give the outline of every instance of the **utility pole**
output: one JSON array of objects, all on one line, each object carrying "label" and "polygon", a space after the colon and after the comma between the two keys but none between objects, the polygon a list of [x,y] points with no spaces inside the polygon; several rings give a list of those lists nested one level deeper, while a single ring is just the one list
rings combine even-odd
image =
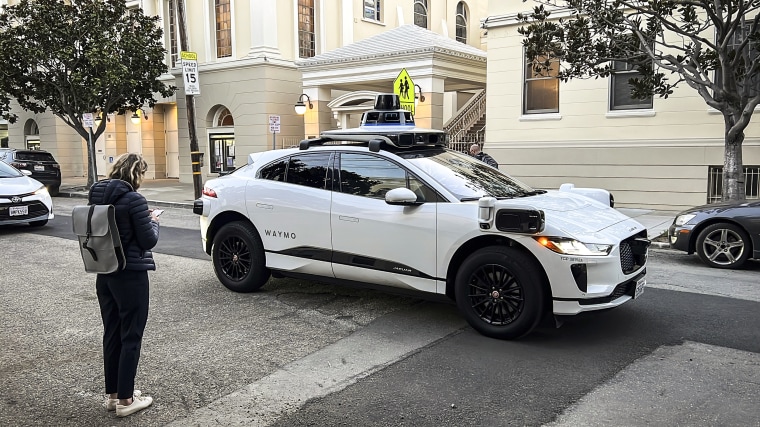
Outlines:
[{"label": "utility pole", "polygon": [[[201,153],[198,147],[195,118],[195,102],[194,95],[186,95],[187,115],[190,144],[192,168],[194,192],[194,196],[196,199],[201,197],[202,188],[200,159]],[[178,15],[181,51],[189,51],[189,45],[186,25],[185,0],[172,0]]]}]

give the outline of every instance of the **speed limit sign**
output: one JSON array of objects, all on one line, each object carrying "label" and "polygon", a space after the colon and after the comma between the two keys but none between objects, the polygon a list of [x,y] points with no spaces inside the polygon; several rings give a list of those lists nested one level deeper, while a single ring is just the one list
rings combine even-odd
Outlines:
[{"label": "speed limit sign", "polygon": [[197,54],[195,52],[181,51],[181,58],[183,73],[185,92],[186,95],[200,95],[200,86],[198,72]]}]

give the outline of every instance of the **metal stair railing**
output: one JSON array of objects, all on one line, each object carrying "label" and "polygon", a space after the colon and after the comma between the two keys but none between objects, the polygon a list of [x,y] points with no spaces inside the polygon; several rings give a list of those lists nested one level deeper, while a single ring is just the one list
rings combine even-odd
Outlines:
[{"label": "metal stair railing", "polygon": [[465,132],[479,120],[486,113],[486,90],[484,89],[469,100],[460,110],[457,114],[448,121],[443,130],[447,132],[451,136],[457,136]]}]

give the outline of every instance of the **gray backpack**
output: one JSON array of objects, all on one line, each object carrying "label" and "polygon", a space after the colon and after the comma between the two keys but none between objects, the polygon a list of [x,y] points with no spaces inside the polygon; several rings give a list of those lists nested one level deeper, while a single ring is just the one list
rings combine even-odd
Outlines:
[{"label": "gray backpack", "polygon": [[107,274],[122,270],[126,267],[126,256],[122,247],[115,216],[115,206],[110,205],[97,205],[75,206],[72,212],[72,222],[73,232],[77,235],[81,254],[86,272],[91,273]]}]

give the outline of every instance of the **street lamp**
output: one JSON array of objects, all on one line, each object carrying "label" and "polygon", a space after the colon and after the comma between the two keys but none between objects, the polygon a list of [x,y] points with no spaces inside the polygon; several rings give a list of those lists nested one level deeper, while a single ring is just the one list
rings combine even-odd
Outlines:
[{"label": "street lamp", "polygon": [[148,117],[146,113],[141,108],[137,110],[136,110],[130,118],[131,122],[136,125],[140,124],[140,120],[141,118],[138,112],[142,113],[142,117],[146,120],[148,120]]},{"label": "street lamp", "polygon": [[308,95],[304,93],[299,96],[298,102],[294,105],[295,112],[299,115],[303,115],[306,111],[306,104],[302,101],[305,96],[308,103],[308,105],[309,109],[313,109],[313,105]]},{"label": "street lamp", "polygon": [[422,96],[422,91],[421,87],[417,84],[414,84],[415,88],[418,90],[416,94],[415,93],[415,98],[418,98],[420,102],[425,102],[425,98],[423,94]]}]

